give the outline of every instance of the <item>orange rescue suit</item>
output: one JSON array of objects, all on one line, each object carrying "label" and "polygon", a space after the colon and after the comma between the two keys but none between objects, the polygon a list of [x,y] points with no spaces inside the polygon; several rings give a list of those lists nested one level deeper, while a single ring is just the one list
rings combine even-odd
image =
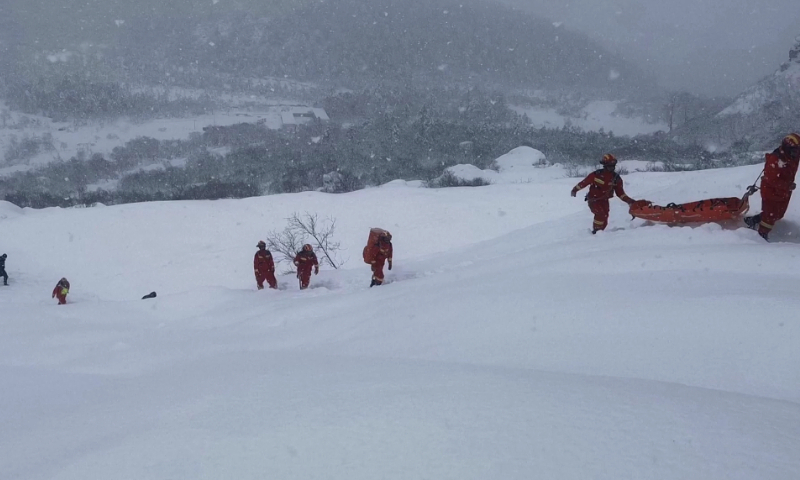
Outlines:
[{"label": "orange rescue suit", "polygon": [[788,207],[795,185],[795,177],[798,169],[799,159],[793,159],[780,148],[766,155],[765,169],[761,183],[762,212],[758,231],[762,236],[770,233],[776,222],[782,219]]},{"label": "orange rescue suit", "polygon": [[319,273],[319,265],[318,260],[314,252],[303,250],[297,254],[294,260],[294,264],[297,268],[297,277],[298,277],[301,290],[308,288],[310,281],[311,273],[313,268],[315,274]]},{"label": "orange rescue suit", "polygon": [[572,189],[573,196],[582,189],[589,186],[589,191],[586,197],[590,210],[594,215],[593,232],[606,229],[609,214],[609,204],[608,200],[616,194],[620,199],[630,205],[635,201],[624,192],[623,181],[620,175],[611,170],[600,169],[591,173]]},{"label": "orange rescue suit", "polygon": [[378,285],[382,284],[384,280],[384,271],[383,271],[385,263],[388,259],[388,270],[392,269],[393,246],[390,241],[380,240],[378,242],[371,245],[372,252],[371,269],[373,274],[372,278],[373,284]]},{"label": "orange rescue suit", "polygon": [[277,289],[277,281],[274,273],[275,269],[274,261],[270,251],[265,249],[257,251],[254,257],[254,271],[257,283],[258,290],[264,289],[264,280],[268,281],[269,288]]}]

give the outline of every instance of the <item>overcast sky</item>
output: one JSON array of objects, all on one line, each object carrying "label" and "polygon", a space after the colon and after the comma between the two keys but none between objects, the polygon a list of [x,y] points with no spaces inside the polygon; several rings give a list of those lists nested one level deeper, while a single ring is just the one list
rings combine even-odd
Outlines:
[{"label": "overcast sky", "polygon": [[673,89],[685,89],[694,93],[734,95],[761,78],[774,72],[788,57],[794,38],[800,34],[800,0],[499,0],[562,23],[565,27],[585,33],[656,75],[663,86]]}]

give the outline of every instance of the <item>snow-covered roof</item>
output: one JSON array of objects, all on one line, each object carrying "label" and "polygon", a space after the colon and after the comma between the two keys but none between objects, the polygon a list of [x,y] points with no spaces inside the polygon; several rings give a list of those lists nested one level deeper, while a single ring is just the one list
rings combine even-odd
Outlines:
[{"label": "snow-covered roof", "polygon": [[304,123],[311,119],[318,119],[323,121],[327,121],[330,119],[324,109],[312,107],[290,107],[281,112],[281,119],[284,125],[295,125]]}]

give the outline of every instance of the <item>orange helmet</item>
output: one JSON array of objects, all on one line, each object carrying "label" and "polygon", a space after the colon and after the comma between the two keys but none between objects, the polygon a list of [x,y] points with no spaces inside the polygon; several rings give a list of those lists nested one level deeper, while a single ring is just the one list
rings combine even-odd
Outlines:
[{"label": "orange helmet", "polygon": [[611,154],[605,154],[602,158],[600,162],[603,166],[614,166],[617,164],[617,160],[615,156]]},{"label": "orange helmet", "polygon": [[305,244],[303,247],[303,251],[312,251],[313,249],[311,245],[309,244]]},{"label": "orange helmet", "polygon": [[791,149],[795,149],[800,147],[800,134],[796,133],[791,133],[785,137],[782,141],[782,147]]}]

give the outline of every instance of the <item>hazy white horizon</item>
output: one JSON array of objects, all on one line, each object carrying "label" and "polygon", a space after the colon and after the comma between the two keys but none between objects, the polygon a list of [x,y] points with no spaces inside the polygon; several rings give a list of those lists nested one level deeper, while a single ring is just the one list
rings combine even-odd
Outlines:
[{"label": "hazy white horizon", "polygon": [[707,95],[734,95],[773,72],[786,60],[794,38],[800,34],[800,8],[795,0],[673,0],[668,2],[648,0],[570,0],[566,2],[555,2],[551,0],[499,0],[505,3],[561,23],[565,27],[585,34],[655,75],[663,87]]}]

